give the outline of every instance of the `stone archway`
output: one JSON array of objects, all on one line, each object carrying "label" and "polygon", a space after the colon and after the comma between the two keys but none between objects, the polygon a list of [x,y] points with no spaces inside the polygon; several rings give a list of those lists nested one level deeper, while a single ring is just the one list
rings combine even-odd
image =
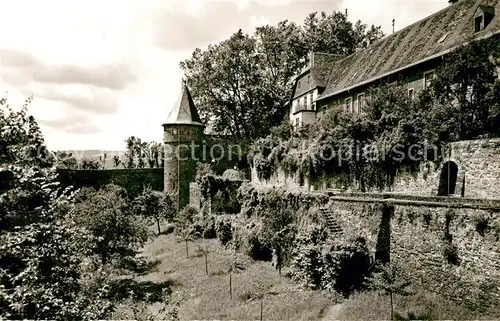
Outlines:
[{"label": "stone archway", "polygon": [[450,160],[444,163],[442,167],[440,177],[438,191],[438,196],[447,196],[455,194],[456,185],[457,181],[458,173],[458,166],[455,162]]}]

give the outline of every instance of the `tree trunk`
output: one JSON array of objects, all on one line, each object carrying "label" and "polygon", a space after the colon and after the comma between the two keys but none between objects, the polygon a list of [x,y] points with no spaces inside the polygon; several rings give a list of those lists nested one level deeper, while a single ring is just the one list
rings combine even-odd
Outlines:
[{"label": "tree trunk", "polygon": [[186,257],[189,258],[188,247],[188,241],[189,240],[185,239],[186,253]]},{"label": "tree trunk", "polygon": [[394,315],[393,300],[393,295],[392,291],[388,294],[390,294],[390,299],[391,315],[391,320],[394,320]]},{"label": "tree trunk", "polygon": [[205,265],[206,273],[208,276],[208,254],[209,253],[205,252]]},{"label": "tree trunk", "polygon": [[161,234],[160,225],[160,220],[158,217],[156,220],[157,224],[158,234],[159,236]]}]

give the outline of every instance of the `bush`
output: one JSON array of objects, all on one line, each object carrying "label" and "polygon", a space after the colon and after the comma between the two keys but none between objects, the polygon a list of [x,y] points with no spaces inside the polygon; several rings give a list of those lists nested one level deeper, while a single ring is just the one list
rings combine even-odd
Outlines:
[{"label": "bush", "polygon": [[164,193],[152,190],[150,186],[146,186],[146,187],[140,195],[134,199],[132,209],[134,214],[148,218],[152,218],[155,220],[159,234],[161,233],[160,222],[165,219],[171,219],[175,216],[176,210],[175,206],[169,195],[167,195]]},{"label": "bush", "polygon": [[87,290],[82,264],[87,254],[87,238],[91,237],[87,230],[75,225],[68,214],[74,210],[73,195],[58,187],[55,168],[50,168],[51,160],[47,152],[42,134],[34,118],[26,113],[30,98],[20,111],[13,111],[8,105],[6,99],[0,99],[0,174],[8,179],[8,184],[0,183],[0,308],[2,319],[55,319],[62,320],[83,319],[106,319],[111,306],[101,299],[102,288]]},{"label": "bush", "polygon": [[[187,238],[193,236],[194,232],[192,231],[194,222],[195,222],[195,218],[199,213],[195,207],[189,206],[184,207],[175,218],[174,221],[176,225],[175,232],[180,236]],[[196,232],[201,232],[200,230]]]},{"label": "bush", "polygon": [[233,221],[232,217],[222,216],[218,216],[216,222],[216,235],[221,244],[225,246],[226,245],[231,241],[232,241],[233,235]]},{"label": "bush", "polygon": [[108,263],[114,258],[121,258],[134,255],[136,250],[146,242],[148,236],[146,227],[132,215],[129,205],[123,196],[125,192],[122,188],[111,184],[98,191],[92,188],[84,188],[77,195],[76,200],[77,202],[73,216],[78,225],[88,230],[93,236],[90,243],[92,253],[100,258],[102,264]]},{"label": "bush", "polygon": [[311,288],[317,288],[326,289],[339,292],[346,295],[360,288],[363,284],[371,263],[369,253],[364,239],[360,237],[342,238],[329,238],[323,226],[318,224],[313,224],[298,234],[292,256],[291,271],[291,276],[300,283]]}]

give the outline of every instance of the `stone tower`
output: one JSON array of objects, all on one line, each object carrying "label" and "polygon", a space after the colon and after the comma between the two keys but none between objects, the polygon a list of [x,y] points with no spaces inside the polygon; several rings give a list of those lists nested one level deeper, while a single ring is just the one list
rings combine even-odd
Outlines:
[{"label": "stone tower", "polygon": [[165,155],[164,170],[164,192],[170,195],[179,210],[185,207],[189,202],[189,183],[194,181],[196,172],[196,165],[200,158],[202,149],[201,144],[204,139],[204,128],[190,93],[186,85],[183,80],[181,94],[163,126],[164,130],[164,151]]}]

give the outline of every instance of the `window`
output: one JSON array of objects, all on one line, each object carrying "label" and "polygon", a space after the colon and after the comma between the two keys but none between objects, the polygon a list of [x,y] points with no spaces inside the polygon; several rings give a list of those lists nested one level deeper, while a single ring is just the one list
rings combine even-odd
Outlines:
[{"label": "window", "polygon": [[435,78],[435,74],[434,71],[429,71],[424,73],[424,88],[428,88],[431,84],[433,79]]},{"label": "window", "polygon": [[297,88],[300,89],[301,85],[301,83],[299,79],[297,82]]},{"label": "window", "polygon": [[475,13],[474,14],[474,31],[477,32],[484,30],[491,22],[493,19],[495,15],[495,8],[491,6],[481,5],[479,5],[476,9]]},{"label": "window", "polygon": [[347,112],[352,112],[352,99],[350,98],[346,98],[345,101],[344,111]]},{"label": "window", "polygon": [[356,113],[360,113],[362,109],[364,106],[365,101],[365,97],[364,93],[360,93],[362,94],[358,94],[357,99],[357,107],[355,111]]},{"label": "window", "polygon": [[411,98],[409,99],[413,101],[414,99],[414,90],[415,89],[411,88],[409,89],[408,90],[408,97]]},{"label": "window", "polygon": [[307,83],[310,84],[310,75],[308,75],[307,79]]},{"label": "window", "polygon": [[310,110],[314,110],[313,101],[313,94],[312,91],[309,95],[309,100]]},{"label": "window", "polygon": [[299,127],[300,121],[299,117],[298,116],[295,120],[295,126],[298,127]]},{"label": "window", "polygon": [[476,32],[478,32],[484,29],[483,18],[483,16],[479,16],[474,19],[475,31]]}]

